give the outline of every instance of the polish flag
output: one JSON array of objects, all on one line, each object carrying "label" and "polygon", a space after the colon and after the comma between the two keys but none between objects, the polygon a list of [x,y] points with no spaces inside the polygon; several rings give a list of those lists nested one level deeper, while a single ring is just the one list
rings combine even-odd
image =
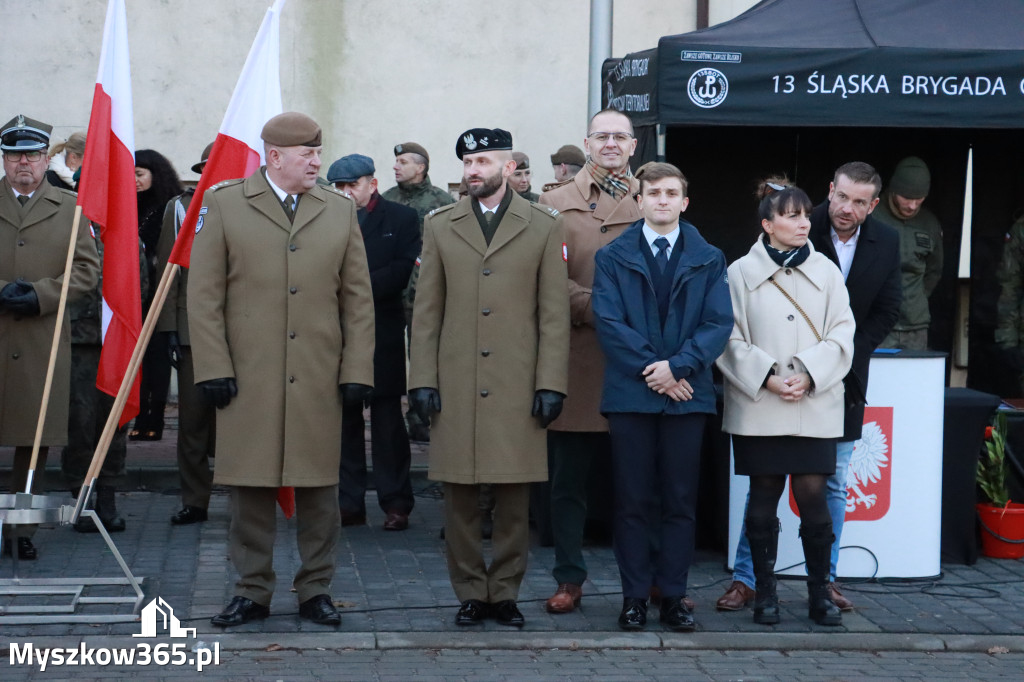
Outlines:
[{"label": "polish flag", "polygon": [[264,124],[272,117],[282,112],[279,61],[280,42],[279,37],[280,13],[287,0],[275,0],[274,5],[268,9],[247,57],[205,167],[168,261],[188,268],[191,248],[195,233],[202,228],[200,213],[205,190],[223,180],[246,177],[254,172],[264,163],[261,133]]},{"label": "polish flag", "polygon": [[[248,177],[265,162],[263,155],[262,128],[269,119],[283,111],[280,82],[279,54],[280,50],[280,14],[286,0],[276,0],[267,12],[251,47],[196,190],[176,239],[169,261],[185,268],[189,266],[191,249],[195,234],[202,228],[200,211],[205,191],[211,186],[228,179]],[[286,518],[291,518],[295,510],[294,487],[281,487],[278,492],[277,500]]]},{"label": "polish flag", "polygon": [[[142,326],[136,189],[135,184],[134,141],[128,41],[124,0],[109,0],[105,23],[97,80],[87,134],[86,148],[78,191],[78,203],[87,218],[100,226],[103,246],[103,341],[96,386],[105,393],[116,397],[139,338]],[[136,377],[119,420],[119,426],[123,426],[139,413],[139,376]]]}]

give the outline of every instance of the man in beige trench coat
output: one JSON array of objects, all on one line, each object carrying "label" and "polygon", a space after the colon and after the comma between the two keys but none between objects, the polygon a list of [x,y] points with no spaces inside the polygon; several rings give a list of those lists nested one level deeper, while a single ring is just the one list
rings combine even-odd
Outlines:
[{"label": "man in beige trench coat", "polygon": [[[425,219],[421,271],[413,319],[409,400],[422,417],[433,415],[429,477],[445,483],[445,522],[449,575],[461,607],[455,620],[458,625],[475,625],[491,614],[501,625],[522,626],[524,620],[515,603],[527,564],[529,483],[547,479],[545,427],[558,415],[566,391],[568,358],[569,310],[564,245],[560,220],[555,211],[530,203],[511,190],[507,182],[515,167],[510,133],[499,129],[472,129],[461,135],[456,147],[470,195],[455,205],[437,209]],[[480,483],[494,483],[495,505],[491,565],[486,567],[482,551],[478,492]]]},{"label": "man in beige trench coat", "polygon": [[611,445],[607,422],[600,412],[605,361],[597,336],[591,301],[596,252],[622,234],[629,226],[642,217],[634,196],[639,190],[639,184],[630,171],[630,160],[637,146],[630,118],[619,112],[605,110],[592,117],[584,144],[589,156],[582,170],[570,181],[542,194],[540,203],[552,206],[561,213],[565,227],[568,255],[569,291],[572,323],[569,374],[569,394],[562,413],[548,431],[551,501],[551,520],[555,550],[554,576],[558,587],[545,606],[552,613],[569,613],[580,603],[587,574],[583,553],[583,539],[587,510],[588,477],[592,460],[611,462]]},{"label": "man in beige trench coat", "polygon": [[[0,182],[0,445],[15,446],[11,485],[13,491],[24,491],[54,332],[76,204],[76,194],[45,182],[50,126],[19,115],[0,128],[0,138],[5,176]],[[65,312],[36,470],[44,472],[48,447],[67,444],[71,356],[68,308]],[[69,301],[95,288],[100,272],[98,251],[88,225],[79,228],[69,285]],[[19,559],[36,560],[37,550],[30,539],[35,526],[4,526],[4,553],[11,551],[6,540],[16,533]]]},{"label": "man in beige trench coat", "polygon": [[305,114],[287,112],[269,120],[262,131],[267,165],[244,180],[230,180],[206,191],[193,247],[188,288],[188,313],[196,384],[220,410],[217,418],[215,482],[232,486],[232,520],[229,536],[231,558],[239,575],[234,599],[212,622],[227,627],[267,616],[275,584],[273,565],[277,489],[294,485],[301,567],[294,579],[301,617],[320,624],[339,625],[340,617],[329,594],[340,527],[337,491],[343,401],[353,403],[368,398],[373,381],[374,313],[367,261],[353,202],[331,188],[317,187],[321,150],[321,128]]}]

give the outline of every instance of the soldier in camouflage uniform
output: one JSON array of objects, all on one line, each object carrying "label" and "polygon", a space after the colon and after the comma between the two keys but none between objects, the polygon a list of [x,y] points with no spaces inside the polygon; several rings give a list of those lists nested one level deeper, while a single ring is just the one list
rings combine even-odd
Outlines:
[{"label": "soldier in camouflage uniform", "polygon": [[[68,441],[61,454],[62,473],[70,490],[76,494],[82,485],[114,401],[113,397],[99,390],[96,386],[102,339],[102,274],[96,288],[81,297],[68,303],[71,339],[71,388],[68,418]],[[125,520],[117,514],[114,491],[117,485],[124,483],[126,452],[126,437],[128,428],[127,424],[115,431],[96,483],[96,503],[94,508],[108,532],[119,532],[125,530]],[[148,269],[140,241],[140,277],[143,299],[148,291]],[[90,519],[80,518],[73,527],[80,532],[99,532]],[[96,243],[102,263],[103,249],[102,244],[97,238]]]},{"label": "soldier in camouflage uniform", "polygon": [[930,319],[929,298],[941,279],[943,255],[942,233],[938,218],[922,204],[930,189],[930,172],[923,161],[916,157],[907,157],[897,164],[889,185],[874,213],[879,220],[895,228],[900,236],[900,249],[903,299],[897,323],[879,346],[883,348],[898,348],[910,350],[927,350]]},{"label": "soldier in camouflage uniform", "polygon": [[[394,147],[395,163],[393,167],[397,185],[381,194],[382,198],[413,208],[417,212],[419,232],[422,238],[424,216],[439,207],[455,203],[455,199],[446,191],[431,184],[428,173],[429,167],[429,156],[425,148],[414,142],[400,143]],[[417,257],[407,288],[403,294],[403,300],[407,329],[407,339],[412,321],[412,315],[420,263]],[[429,441],[429,425],[422,422],[414,412],[408,411],[406,415],[410,439],[423,442]]]},{"label": "soldier in camouflage uniform", "polygon": [[1024,395],[1024,313],[1024,247],[1024,217],[1020,217],[1009,229],[997,276],[1001,289],[997,307],[997,326],[995,332],[995,342],[1002,349],[1004,361],[1016,374],[1021,387],[1020,395]]}]

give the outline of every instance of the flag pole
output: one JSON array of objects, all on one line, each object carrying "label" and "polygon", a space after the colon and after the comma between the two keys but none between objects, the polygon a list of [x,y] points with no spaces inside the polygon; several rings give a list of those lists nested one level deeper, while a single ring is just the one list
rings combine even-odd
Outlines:
[{"label": "flag pole", "polygon": [[143,356],[156,326],[157,320],[169,293],[170,287],[180,266],[176,264],[168,263],[163,272],[156,292],[118,391],[98,442],[81,488],[71,522],[77,522],[92,491],[107,454],[130,391],[142,362]]},{"label": "flag pole", "polygon": [[40,408],[26,480],[25,493],[31,493],[44,427],[60,340],[67,300],[82,211],[80,206],[76,206],[64,271],[53,336]]}]

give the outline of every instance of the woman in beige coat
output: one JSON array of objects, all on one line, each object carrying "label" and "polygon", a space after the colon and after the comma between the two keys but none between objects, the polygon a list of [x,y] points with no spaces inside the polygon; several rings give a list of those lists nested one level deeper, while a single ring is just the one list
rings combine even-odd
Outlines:
[{"label": "woman in beige coat", "polygon": [[841,271],[808,242],[812,204],[805,193],[781,177],[761,183],[759,214],[764,232],[747,253],[728,268],[735,325],[726,350],[717,363],[726,380],[723,429],[732,434],[736,474],[750,476],[750,492],[745,524],[752,555],[756,584],[754,621],[766,625],[780,622],[774,574],[779,528],[777,509],[788,474],[801,517],[800,530],[808,575],[809,617],[823,625],[841,625],[841,613],[828,597],[832,525],[826,501],[826,480],[835,470],[835,439],[843,434],[844,392],[842,381],[852,362],[855,324]]}]

